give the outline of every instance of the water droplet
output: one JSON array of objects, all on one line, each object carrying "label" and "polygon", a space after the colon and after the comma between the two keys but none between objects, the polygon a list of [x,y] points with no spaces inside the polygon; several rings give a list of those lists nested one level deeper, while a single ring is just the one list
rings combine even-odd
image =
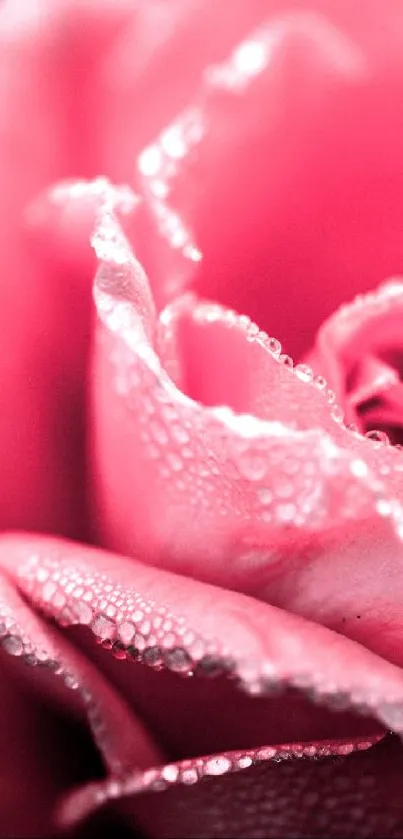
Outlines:
[{"label": "water droplet", "polygon": [[91,607],[85,602],[81,601],[74,604],[74,614],[76,619],[79,624],[88,625],[92,622],[93,614]]},{"label": "water droplet", "polygon": [[26,665],[31,667],[35,667],[38,665],[38,661],[35,655],[31,653],[32,654],[29,654],[24,657],[24,661]]},{"label": "water droplet", "polygon": [[183,784],[190,785],[197,783],[198,779],[198,773],[196,768],[190,768],[181,771],[181,779]]},{"label": "water droplet", "polygon": [[267,747],[263,747],[258,750],[257,755],[256,755],[259,760],[269,760],[273,758],[276,754],[276,748],[269,746]]},{"label": "water droplet", "polygon": [[183,466],[182,459],[178,454],[173,452],[169,452],[166,457],[168,465],[174,472],[178,472],[182,470]]},{"label": "water droplet", "polygon": [[145,663],[151,666],[155,666],[161,663],[163,659],[163,653],[160,647],[156,646],[154,647],[150,647],[145,650],[143,658]]},{"label": "water droplet", "polygon": [[134,636],[135,632],[135,627],[130,621],[124,621],[118,625],[118,634],[123,644],[129,646]]},{"label": "water droplet", "polygon": [[101,615],[98,615],[94,620],[92,624],[92,628],[94,633],[98,637],[103,640],[110,640],[114,637],[116,629],[114,622],[108,619]]},{"label": "water droplet", "polygon": [[296,509],[294,504],[280,504],[276,510],[276,516],[279,521],[283,523],[287,523],[292,522],[296,515]]},{"label": "water droplet", "polygon": [[325,390],[327,386],[327,382],[325,378],[322,376],[318,375],[314,377],[313,382],[313,383],[318,390]]},{"label": "water droplet", "polygon": [[366,438],[375,442],[385,443],[389,443],[388,435],[384,432],[379,430],[370,430],[364,434]]},{"label": "water droplet", "polygon": [[4,650],[9,654],[15,656],[20,656],[23,651],[23,643],[20,637],[13,635],[9,635],[2,639],[1,644]]},{"label": "water droplet", "polygon": [[117,641],[113,643],[112,650],[111,650],[114,657],[119,660],[125,660],[126,658],[126,651],[125,647],[121,641]]},{"label": "water droplet", "polygon": [[342,409],[336,404],[334,404],[331,409],[331,415],[334,420],[339,423],[343,422],[344,417],[344,413]]},{"label": "water droplet", "polygon": [[147,636],[150,634],[151,630],[151,624],[150,620],[146,619],[140,624],[139,629],[139,630],[143,636]]},{"label": "water droplet", "polygon": [[42,599],[46,602],[51,602],[52,599],[56,592],[57,588],[53,581],[49,580],[43,587],[42,592]]},{"label": "water droplet", "polygon": [[364,461],[357,459],[351,463],[350,470],[356,477],[366,477],[368,474],[368,467]]},{"label": "water droplet", "polygon": [[189,671],[191,668],[191,660],[187,652],[181,648],[175,648],[164,653],[164,656],[167,667],[171,670],[175,672],[181,673]]},{"label": "water droplet", "polygon": [[313,381],[313,372],[311,368],[307,365],[303,364],[298,364],[294,369],[297,376],[300,380],[307,383]]},{"label": "water droplet", "polygon": [[225,774],[230,769],[231,765],[230,761],[227,757],[222,756],[209,759],[204,765],[204,770],[207,775],[217,776]]},{"label": "water droplet", "polygon": [[225,663],[216,656],[210,655],[205,655],[198,664],[196,674],[208,678],[214,678],[222,674],[226,668],[225,667]]},{"label": "water droplet", "polygon": [[290,482],[285,482],[280,480],[278,484],[276,485],[275,490],[277,497],[283,499],[290,498],[294,493],[294,485]]},{"label": "water droplet", "polygon": [[79,684],[76,678],[73,674],[69,673],[65,673],[63,676],[63,680],[66,685],[69,689],[76,690],[79,688]]},{"label": "water droplet", "polygon": [[376,503],[376,509],[379,515],[383,517],[389,517],[392,512],[392,506],[389,500],[383,499],[379,499]]},{"label": "water droplet", "polygon": [[291,369],[294,365],[293,363],[293,359],[289,356],[285,354],[281,354],[279,357],[279,361],[285,366]]},{"label": "water droplet", "polygon": [[337,753],[344,756],[350,754],[354,751],[354,745],[351,743],[347,743],[345,744],[340,744],[337,749]]},{"label": "water droplet", "polygon": [[335,392],[331,389],[328,389],[327,392],[327,400],[329,404],[333,404],[335,402],[336,396]]},{"label": "water droplet", "polygon": [[244,769],[249,768],[252,764],[253,762],[251,757],[247,755],[244,755],[237,759],[236,764],[237,762],[237,766],[241,769]]},{"label": "water droplet", "polygon": [[276,356],[280,356],[281,352],[281,343],[276,339],[272,337],[269,337],[267,341],[267,347],[270,352],[274,355]]},{"label": "water droplet", "polygon": [[163,767],[161,774],[163,779],[171,783],[176,783],[179,773],[179,768],[173,765],[169,766],[170,765]]},{"label": "water droplet", "polygon": [[246,479],[254,481],[261,480],[265,475],[267,471],[267,461],[265,457],[257,452],[247,451],[240,456],[238,462],[238,467],[241,473]]},{"label": "water droplet", "polygon": [[150,431],[155,441],[161,445],[167,445],[169,438],[167,431],[163,425],[159,421],[153,420],[155,421],[150,422]]},{"label": "water droplet", "polygon": [[273,493],[269,489],[265,487],[262,487],[257,490],[258,501],[259,500],[261,504],[266,506],[271,504],[271,503],[273,499]]},{"label": "water droplet", "polygon": [[171,429],[171,435],[179,444],[184,445],[189,442],[189,434],[187,430],[183,426],[179,425],[173,425]]}]

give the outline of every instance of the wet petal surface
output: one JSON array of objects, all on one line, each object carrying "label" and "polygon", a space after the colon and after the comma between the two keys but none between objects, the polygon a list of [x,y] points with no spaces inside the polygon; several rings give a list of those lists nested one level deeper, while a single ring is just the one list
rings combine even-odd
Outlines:
[{"label": "wet petal surface", "polygon": [[[221,301],[252,317],[263,328],[277,335],[292,355],[299,356],[308,347],[319,324],[349,293],[349,288],[366,289],[402,265],[401,239],[398,225],[402,172],[396,145],[403,132],[399,99],[401,16],[396,7],[384,16],[382,3],[371,2],[365,24],[348,3],[318,2],[313,10],[304,3],[237,3],[224,5],[221,20],[241,22],[241,32],[228,43],[229,26],[221,25],[221,55],[195,53],[199,64],[198,78],[191,74],[186,100],[180,104],[180,96],[169,96],[152,111],[157,129],[138,157],[138,182],[147,202],[149,217],[138,239],[139,254],[151,273],[158,301],[165,301],[191,285],[206,297]],[[194,14],[193,23],[182,39],[193,72],[193,51],[199,22]],[[154,252],[155,231],[164,236],[166,248]],[[123,85],[115,84],[115,112],[121,110],[121,121],[128,118],[116,104]],[[204,4],[204,20],[209,19],[208,4]],[[168,52],[166,67],[169,76],[171,59]],[[153,94],[152,80],[144,90]],[[246,8],[254,9],[247,20]],[[301,302],[305,312],[301,322]]]},{"label": "wet petal surface", "polygon": [[[303,839],[327,837],[348,837],[352,835],[364,839],[380,839],[385,835],[398,839],[403,835],[400,795],[402,760],[400,746],[393,739],[362,753],[358,752],[342,758],[327,757],[288,759],[267,760],[247,768],[247,757],[244,755],[244,769],[236,774],[223,773],[221,777],[206,777],[200,782],[195,781],[195,767],[183,769],[183,782],[175,785],[172,772],[166,774],[168,791],[162,791],[155,776],[150,773],[149,782],[157,791],[141,798],[132,778],[125,784],[88,790],[82,805],[99,806],[99,799],[95,803],[96,793],[106,801],[122,796],[126,811],[142,822],[152,837],[197,837],[201,839],[225,838],[230,834],[240,839],[252,836],[258,839],[274,839],[293,836]],[[158,808],[153,806],[157,795]]]},{"label": "wet petal surface", "polygon": [[[94,242],[100,263],[94,292],[99,321],[94,361],[94,478],[99,536],[107,546],[140,556],[142,560],[224,586],[245,591],[340,630],[393,660],[401,661],[400,618],[402,512],[400,503],[403,475],[402,452],[347,429],[342,422],[343,415],[325,381],[302,364],[292,370],[279,345],[247,321],[219,307],[188,297],[164,310],[157,321],[146,276],[134,256],[112,212],[102,211]],[[240,381],[224,375],[227,351],[240,367]],[[256,411],[256,415],[236,412],[226,402],[238,409]]]},{"label": "wet petal surface", "polygon": [[400,278],[394,278],[367,295],[360,295],[350,304],[346,304],[327,321],[319,331],[316,343],[310,357],[313,364],[329,378],[350,420],[355,422],[364,433],[377,429],[387,434],[392,443],[401,444],[403,426],[402,347],[403,284]]},{"label": "wet petal surface", "polygon": [[[121,759],[117,777],[74,793],[60,812],[60,818],[72,822],[111,800],[137,798],[151,789],[165,797],[158,812],[168,826],[166,834],[149,802],[131,804],[129,813],[153,835],[171,836],[178,806],[189,799],[186,787],[201,784],[202,801],[207,805],[211,778],[238,772],[246,776],[224,795],[225,807],[234,808],[233,794],[242,796],[241,787],[257,789],[253,811],[247,811],[247,819],[257,819],[256,830],[268,830],[259,824],[274,805],[263,799],[254,774],[269,771],[270,784],[284,784],[280,762],[286,760],[285,778],[300,777],[301,793],[324,783],[324,797],[342,796],[351,785],[357,792],[355,768],[324,760],[328,755],[336,755],[340,761],[355,750],[369,749],[371,754],[382,732],[373,719],[402,734],[403,728],[403,684],[401,671],[342,636],[256,601],[144,566],[140,563],[58,540],[17,536],[2,540],[1,563],[11,573],[34,612],[42,612],[66,630],[72,625],[89,627],[104,649],[96,656],[94,642],[85,641],[86,657],[93,658],[133,706],[143,710],[152,729],[168,729],[162,696],[178,714],[177,738],[184,731],[181,704],[171,703],[163,677],[168,670],[186,693],[186,684],[194,685],[187,727],[200,727],[203,703],[214,716],[216,709],[203,693],[203,685],[220,671],[228,676],[234,699],[240,686],[247,693],[251,716],[260,703],[268,702],[266,733],[262,706],[259,711],[262,740],[252,749],[246,745],[235,751],[200,753],[179,763],[156,762],[152,750],[145,753],[146,772],[138,772],[138,742],[131,757],[126,725],[121,727],[121,713],[110,716],[113,704],[107,703],[114,741],[127,757],[123,774]],[[290,686],[305,692],[315,701],[336,707],[358,709],[371,717],[364,726],[358,719],[347,721],[353,736],[333,737],[337,718],[329,714],[328,729],[321,709],[312,708],[311,721],[295,723],[302,739],[278,742],[268,720],[273,719],[270,696],[273,690]],[[361,786],[355,809],[349,794],[340,804],[347,824],[356,823],[365,835],[378,836],[381,823],[400,831],[398,813],[392,807],[381,809],[387,793],[377,773],[380,763],[375,749],[376,765],[370,762],[356,766],[359,777],[371,775],[376,794],[368,806]],[[306,801],[282,801],[281,818],[288,818],[300,836],[301,826],[296,813],[315,831],[322,827],[323,812],[307,794]],[[142,693],[142,674],[151,671],[155,677],[156,704]],[[192,819],[198,815],[198,792],[189,804],[188,819],[183,822],[183,835],[193,835]],[[218,815],[209,803],[202,835],[209,836],[210,821]],[[248,718],[246,706],[234,726],[234,735]],[[395,780],[400,751],[395,747],[393,767]],[[322,723],[322,738],[318,741],[311,735]],[[168,789],[180,785],[179,799]],[[228,713],[230,695],[223,702]],[[253,821],[246,821],[242,829],[247,830]],[[180,678],[194,672],[193,680]],[[37,626],[37,618],[32,615],[29,621]],[[196,698],[200,686],[202,705]],[[290,694],[284,694],[283,701],[290,702]],[[15,597],[8,595],[10,609]],[[340,727],[346,731],[345,715]],[[176,726],[170,722],[171,738]],[[46,629],[48,650],[51,641]],[[229,810],[222,818],[232,818]],[[269,767],[273,760],[274,778]]]}]

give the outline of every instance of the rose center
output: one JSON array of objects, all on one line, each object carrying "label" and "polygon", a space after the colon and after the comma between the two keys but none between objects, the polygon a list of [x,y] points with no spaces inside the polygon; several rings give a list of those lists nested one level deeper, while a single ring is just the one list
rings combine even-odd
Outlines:
[{"label": "rose center", "polygon": [[349,373],[346,383],[346,396],[360,430],[364,433],[378,430],[387,434],[391,443],[398,445],[403,445],[403,384],[400,373],[403,369],[403,359],[391,353],[384,354],[368,356],[356,363]]}]

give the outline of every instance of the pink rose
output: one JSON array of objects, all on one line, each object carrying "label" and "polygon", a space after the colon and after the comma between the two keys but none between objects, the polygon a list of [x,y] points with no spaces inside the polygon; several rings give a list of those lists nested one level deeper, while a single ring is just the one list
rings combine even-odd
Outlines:
[{"label": "pink rose", "polygon": [[[402,635],[403,431],[401,312],[403,306],[402,171],[402,0],[367,0],[365,16],[348,2],[276,3],[269,0],[230,0],[217,6],[204,0],[96,0],[8,2],[0,6],[2,213],[3,296],[0,317],[4,348],[0,363],[1,526],[0,561],[0,650],[3,754],[0,836],[53,837],[68,828],[78,836],[223,837],[402,837],[403,709]],[[383,281],[392,279],[331,315],[342,301]]]}]

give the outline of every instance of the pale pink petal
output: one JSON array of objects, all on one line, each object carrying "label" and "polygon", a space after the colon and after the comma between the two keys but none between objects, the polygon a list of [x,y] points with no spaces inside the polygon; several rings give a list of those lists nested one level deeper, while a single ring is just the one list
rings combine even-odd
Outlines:
[{"label": "pale pink petal", "polygon": [[380,428],[390,433],[391,437],[397,436],[396,442],[400,442],[403,419],[403,389],[401,383],[403,353],[402,332],[401,328],[403,308],[403,284],[400,278],[393,278],[368,295],[360,295],[351,303],[340,308],[319,330],[315,345],[310,355],[311,362],[327,376],[348,416],[364,430]]},{"label": "pale pink petal", "polygon": [[[116,120],[106,132],[111,150],[117,148],[116,131],[138,119],[142,135],[150,125],[154,132],[137,159],[138,182],[147,202],[148,215],[137,241],[140,257],[149,270],[159,304],[192,285],[199,293],[247,313],[263,328],[280,338],[289,353],[298,356],[308,347],[318,326],[353,288],[366,289],[402,265],[403,255],[399,220],[402,189],[402,169],[398,150],[402,134],[400,99],[402,17],[397,5],[384,14],[383,0],[368,3],[366,21],[350,3],[321,1],[311,6],[305,3],[223,3],[220,9],[221,56],[209,55],[208,47],[196,47],[206,36],[195,13],[188,32],[177,31],[190,67],[190,81],[182,81],[177,95],[171,55],[167,46],[160,94],[156,95],[151,72],[141,91],[154,105],[144,113],[129,101],[132,85],[130,71],[114,85],[112,111]],[[116,165],[118,179],[131,177],[126,142]],[[239,35],[226,42],[229,28],[237,17],[243,22]],[[165,238],[165,249],[154,247],[156,229]],[[244,9],[252,7],[257,20],[247,20]],[[178,102],[186,85],[189,91],[183,103]],[[194,60],[199,60],[198,80],[194,74]],[[180,52],[175,37],[171,49]],[[206,18],[211,4],[204,3]],[[156,63],[164,57],[157,51]]]},{"label": "pale pink petal", "polygon": [[[115,666],[130,669],[135,658],[152,667],[165,668],[181,676],[197,671],[198,676],[209,675],[210,662],[215,659],[217,668],[237,679],[238,685],[253,695],[263,695],[274,687],[289,686],[308,691],[312,699],[325,703],[343,695],[346,707],[357,707],[397,732],[403,731],[403,676],[400,669],[338,634],[258,601],[163,571],[150,568],[135,560],[106,553],[100,550],[45,537],[12,536],[3,538],[1,564],[10,570],[16,582],[36,610],[40,610],[63,626],[82,625],[87,626],[106,649],[110,649],[118,660]],[[130,750],[129,740],[122,738],[122,747]]]},{"label": "pale pink petal", "polygon": [[[130,250],[112,212],[102,212],[94,242],[101,264],[94,289],[99,322],[94,364],[94,488],[96,500],[96,524],[100,538],[109,547],[140,556],[141,560],[230,588],[241,590],[329,625],[360,640],[393,660],[402,660],[399,617],[403,581],[399,570],[403,519],[400,501],[403,477],[402,452],[363,437],[343,427],[341,413],[323,379],[314,379],[309,367],[292,369],[281,361],[279,345],[261,336],[241,318],[191,298],[162,312],[158,325],[152,312],[148,280]],[[228,384],[225,378],[226,354],[236,353],[242,381]],[[200,390],[186,395],[177,385],[187,388],[186,376],[196,362],[195,385]],[[217,340],[227,347],[214,361],[214,344]],[[196,346],[200,337],[205,346],[198,360]],[[193,399],[192,395],[217,404],[209,407]],[[228,402],[246,413],[238,413],[222,403]],[[265,419],[249,414],[252,409]]]}]

